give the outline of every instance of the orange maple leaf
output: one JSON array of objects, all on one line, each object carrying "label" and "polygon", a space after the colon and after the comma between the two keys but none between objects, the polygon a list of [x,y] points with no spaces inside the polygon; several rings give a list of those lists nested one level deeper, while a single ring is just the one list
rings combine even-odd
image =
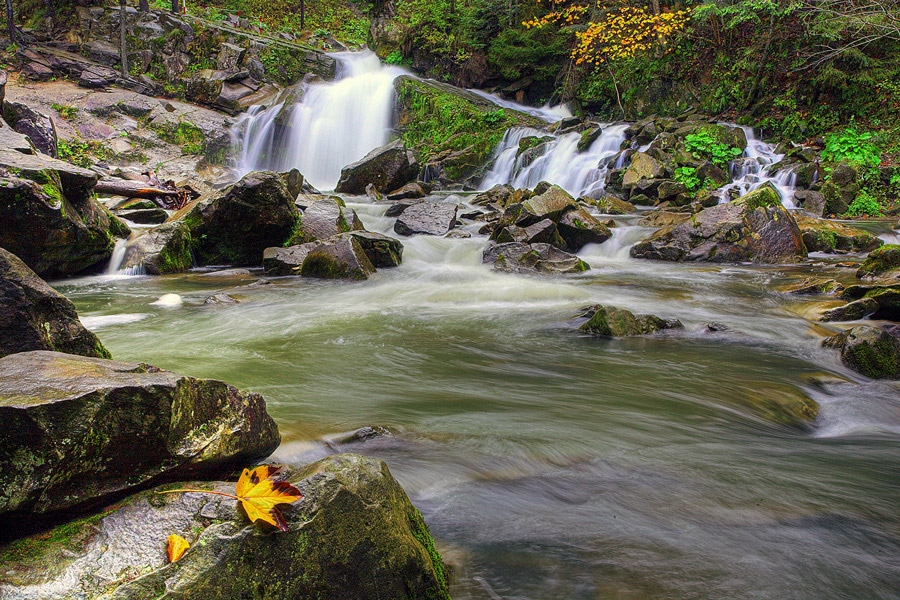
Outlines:
[{"label": "orange maple leaf", "polygon": [[174,563],[174,562],[178,561],[190,546],[189,542],[177,534],[171,534],[168,538],[167,554],[170,562]]},{"label": "orange maple leaf", "polygon": [[298,490],[286,481],[274,481],[270,479],[278,472],[279,468],[266,465],[262,465],[251,470],[244,469],[236,485],[236,491],[234,495],[210,490],[190,489],[179,489],[156,492],[160,494],[183,492],[189,492],[219,495],[239,500],[251,521],[262,520],[273,525],[286,532],[288,528],[282,515],[275,505],[292,503],[304,496]]}]

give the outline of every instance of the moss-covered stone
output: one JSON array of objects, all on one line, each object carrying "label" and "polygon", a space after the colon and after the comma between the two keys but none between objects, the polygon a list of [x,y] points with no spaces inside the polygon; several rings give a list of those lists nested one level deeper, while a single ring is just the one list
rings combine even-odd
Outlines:
[{"label": "moss-covered stone", "polygon": [[[282,509],[289,531],[280,533],[261,522],[252,525],[234,500],[213,495],[183,494],[157,495],[150,491],[131,496],[107,513],[17,542],[0,551],[8,559],[0,576],[0,584],[37,597],[53,588],[67,597],[103,597],[118,600],[200,598],[215,600],[274,600],[292,598],[351,598],[361,600],[450,600],[446,572],[424,520],[381,460],[347,454],[331,456],[301,469],[283,468],[279,475],[299,488],[305,498]],[[191,542],[191,547],[177,563],[169,564],[165,554],[165,538],[175,532]],[[234,492],[234,482],[204,482],[168,486],[206,489],[229,493]],[[80,560],[102,551],[106,579],[95,578],[96,560]],[[61,556],[67,572],[39,565],[53,564]]]},{"label": "moss-covered stone", "polygon": [[585,308],[578,319],[588,319],[578,327],[580,331],[597,335],[611,337],[624,337],[645,335],[668,329],[679,329],[684,328],[680,321],[663,319],[652,315],[635,315],[627,310],[598,305]]},{"label": "moss-covered stone", "polygon": [[275,423],[266,412],[265,402],[260,395],[242,392],[221,382],[184,377],[143,364],[128,363],[43,351],[10,354],[0,361],[0,444],[0,521],[21,518],[23,514],[46,514],[89,507],[110,496],[158,480],[178,479],[193,475],[226,473],[234,467],[269,455],[281,441]]},{"label": "moss-covered stone", "polygon": [[887,244],[870,252],[870,253],[857,271],[856,278],[871,278],[894,275],[900,268],[900,245],[896,244]]},{"label": "moss-covered stone", "polygon": [[820,219],[797,215],[795,219],[800,229],[804,242],[809,252],[869,252],[881,246],[885,242],[868,232],[845,224],[824,219]]},{"label": "moss-covered stone", "polygon": [[875,379],[900,379],[900,341],[896,327],[883,329],[869,326],[858,326],[828,338],[822,344],[827,347],[840,349],[842,362],[850,368],[868,377]]}]

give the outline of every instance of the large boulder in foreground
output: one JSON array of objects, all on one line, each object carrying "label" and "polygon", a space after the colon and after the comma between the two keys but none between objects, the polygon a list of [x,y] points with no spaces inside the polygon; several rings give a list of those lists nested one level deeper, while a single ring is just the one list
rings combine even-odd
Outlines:
[{"label": "large boulder in foreground", "polygon": [[[252,524],[233,499],[198,493],[158,495],[149,490],[130,497],[108,511],[40,535],[19,540],[1,549],[0,595],[46,600],[64,597],[130,600],[190,598],[263,600],[324,599],[385,600],[450,600],[444,567],[423,518],[382,461],[351,454],[330,456],[300,469],[283,468],[279,475],[297,487],[305,497],[282,509],[289,531],[280,533],[262,522]],[[175,564],[166,559],[166,538],[172,534],[182,535],[192,546]],[[234,482],[201,482],[167,487],[195,487],[233,494]]]},{"label": "large boulder in foreground", "polygon": [[632,247],[631,257],[675,261],[780,263],[796,261],[808,255],[800,231],[792,215],[782,206],[778,194],[770,187],[763,187],[730,202],[704,209],[684,222],[661,229],[649,239]]},{"label": "large boulder in foreground", "polygon": [[672,319],[665,319],[652,315],[636,315],[627,310],[600,305],[596,305],[585,308],[577,318],[586,319],[579,327],[580,331],[596,335],[610,337],[625,337],[645,335],[669,329],[684,329],[680,321]]},{"label": "large boulder in foreground", "polygon": [[900,379],[900,327],[892,326],[883,328],[868,326],[857,326],[830,337],[823,341],[823,346],[840,350],[842,362],[848,367],[868,377],[875,379]]},{"label": "large boulder in foreground", "polygon": [[335,192],[350,194],[365,194],[367,185],[372,184],[378,190],[386,191],[398,189],[418,176],[419,166],[412,151],[408,150],[403,140],[396,140],[388,144],[373,150],[360,160],[344,167],[338,183],[335,188]]},{"label": "large boulder in foreground", "polygon": [[86,508],[120,492],[161,480],[178,480],[193,476],[220,474],[271,454],[281,440],[276,425],[266,411],[265,400],[257,394],[243,392],[221,382],[180,376],[145,364],[122,362],[43,351],[10,354],[0,360],[0,463],[0,520],[12,513],[39,514]]},{"label": "large boulder in foreground", "polygon": [[200,265],[232,264],[238,266],[258,266],[262,264],[264,249],[283,245],[294,233],[298,225],[300,213],[296,206],[285,176],[276,172],[258,171],[249,173],[236,183],[211,197],[198,201],[185,218],[191,230],[192,246],[195,258]]},{"label": "large boulder in foreground", "polygon": [[36,154],[31,155],[9,150],[0,150],[0,246],[14,253],[39,275],[70,275],[104,264],[111,257],[116,237],[128,236],[129,229],[99,204],[91,195],[98,176],[93,172],[44,155]]},{"label": "large boulder in foreground", "polygon": [[101,358],[110,358],[109,354],[98,338],[81,324],[72,302],[57,292],[41,279],[16,256],[0,248],[0,357],[14,353],[35,350],[50,350]]}]

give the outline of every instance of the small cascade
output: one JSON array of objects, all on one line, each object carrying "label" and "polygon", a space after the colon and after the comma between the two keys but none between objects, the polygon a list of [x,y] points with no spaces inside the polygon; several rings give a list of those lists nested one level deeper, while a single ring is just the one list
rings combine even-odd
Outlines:
[{"label": "small cascade", "polygon": [[508,108],[523,112],[542,119],[550,123],[554,123],[564,118],[573,116],[572,113],[565,104],[553,106],[547,105],[537,108],[506,100],[497,95],[473,88],[467,90],[482,97],[503,108]]},{"label": "small cascade", "polygon": [[393,117],[394,101],[394,79],[405,72],[400,67],[382,66],[375,53],[367,51],[334,54],[341,66],[336,81],[309,84],[303,89],[300,101],[293,103],[289,100],[268,107],[254,106],[235,124],[232,135],[240,151],[235,166],[238,176],[260,169],[283,171],[297,168],[311,185],[324,190],[334,189],[343,167],[360,159],[370,151],[387,143]]},{"label": "small cascade", "polygon": [[574,196],[584,195],[594,191],[603,189],[607,172],[611,166],[608,161],[618,153],[625,136],[626,124],[609,125],[604,123],[601,135],[586,150],[579,152],[577,145],[581,138],[579,133],[568,133],[554,138],[546,144],[546,148],[540,156],[533,158],[526,153],[517,156],[520,140],[527,136],[546,135],[534,129],[516,128],[507,131],[497,150],[490,170],[483,179],[481,186],[484,190],[498,184],[509,184],[517,188],[531,188],[541,181],[558,185]]},{"label": "small cascade", "polygon": [[789,169],[784,169],[773,172],[773,166],[782,160],[784,155],[776,153],[772,145],[756,138],[754,130],[747,126],[739,126],[745,133],[748,143],[744,155],[730,162],[729,166],[732,183],[726,185],[720,190],[723,203],[731,198],[732,190],[737,190],[737,195],[742,195],[767,183],[775,188],[782,200],[782,204],[787,208],[796,208],[793,198],[796,184],[796,174]]},{"label": "small cascade", "polygon": [[117,239],[110,259],[105,271],[105,275],[114,275],[118,273],[125,257],[127,240],[119,238]]}]

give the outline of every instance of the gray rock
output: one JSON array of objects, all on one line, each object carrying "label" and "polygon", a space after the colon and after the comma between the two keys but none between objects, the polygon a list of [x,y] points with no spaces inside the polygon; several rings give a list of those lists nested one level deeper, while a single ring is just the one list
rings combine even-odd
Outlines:
[{"label": "gray rock", "polygon": [[118,73],[114,70],[107,67],[93,65],[84,69],[81,73],[78,80],[78,86],[90,89],[100,89],[111,85],[115,83],[118,77]]},{"label": "gray rock", "polygon": [[351,238],[357,241],[373,266],[378,268],[399,266],[402,261],[403,245],[400,241],[382,234],[360,230],[340,234],[332,239]]},{"label": "gray rock", "polygon": [[13,130],[28,137],[37,150],[54,158],[58,156],[58,142],[56,128],[51,118],[44,114],[40,114],[23,103],[7,101],[3,103],[3,118],[11,126]]},{"label": "gray rock", "polygon": [[[423,600],[449,600],[447,580],[441,559],[421,515],[381,460],[340,453],[298,469],[283,466],[276,476],[296,486],[304,497],[292,505],[280,506],[288,532],[276,532],[263,522],[251,523],[233,500],[219,496],[195,493],[155,494],[153,489],[134,495],[109,510],[56,531],[16,541],[0,579],[0,595],[43,600],[62,597],[128,600],[189,598],[266,600],[298,598]],[[165,553],[166,537],[174,533],[186,538],[192,546],[179,561],[170,564]],[[234,482],[204,482],[165,486],[158,491],[173,487],[201,488],[224,493],[234,493]],[[66,564],[65,569],[47,568],[50,564]]]},{"label": "gray rock", "polygon": [[393,190],[399,188],[417,176],[419,167],[412,151],[408,150],[402,140],[397,140],[372,151],[360,160],[343,168],[340,179],[335,189],[337,193],[358,194],[364,194],[367,186],[371,184],[380,190]]},{"label": "gray rock", "polygon": [[560,218],[558,224],[559,233],[565,241],[567,250],[577,251],[587,244],[599,244],[610,238],[612,234],[608,227],[599,221],[582,208],[578,207],[566,211]]},{"label": "gray rock", "polygon": [[310,250],[316,245],[316,241],[299,245],[287,247],[272,247],[265,249],[263,257],[263,266],[266,274],[275,276],[300,275],[303,263]]},{"label": "gray rock", "polygon": [[483,263],[492,265],[495,270],[515,273],[536,274],[551,274],[574,273],[589,270],[589,266],[576,256],[545,243],[527,244],[515,242],[498,244],[491,244],[483,252]]},{"label": "gray rock", "polygon": [[73,303],[43,281],[16,256],[0,248],[0,357],[14,353],[35,350],[48,350],[101,358],[110,358],[109,354],[97,337],[83,326],[79,320]]},{"label": "gray rock", "polygon": [[5,425],[0,432],[0,477],[4,492],[0,492],[0,513],[42,514],[89,507],[110,496],[154,481],[183,479],[192,476],[222,474],[270,454],[281,441],[276,425],[266,412],[264,399],[257,394],[247,394],[221,382],[184,377],[143,364],[120,362],[53,352],[37,351],[9,355],[0,360],[0,414]]},{"label": "gray rock", "polygon": [[313,244],[303,262],[300,273],[304,277],[309,277],[327,279],[349,279],[362,280],[367,279],[369,275],[375,272],[375,268],[365,253],[359,241],[354,237],[335,237],[328,241]]},{"label": "gray rock", "polygon": [[134,223],[141,224],[160,224],[165,222],[168,218],[168,214],[163,208],[154,208],[150,209],[143,209],[125,210],[117,211],[116,215],[121,218],[126,219]]},{"label": "gray rock", "polygon": [[678,261],[782,263],[796,261],[807,254],[799,229],[792,215],[784,209],[776,192],[765,186],[731,202],[704,209],[687,220],[664,227],[647,240],[633,246],[630,252],[631,257]]},{"label": "gray rock", "polygon": [[418,234],[435,235],[443,235],[450,231],[456,224],[457,205],[453,203],[425,201],[413,205],[405,209],[398,218],[394,226],[394,231],[401,235],[414,235]]},{"label": "gray rock", "polygon": [[331,197],[323,196],[311,203],[303,212],[298,231],[302,234],[302,242],[328,239],[340,233],[363,229],[363,225],[355,211],[343,205],[343,201]]}]

